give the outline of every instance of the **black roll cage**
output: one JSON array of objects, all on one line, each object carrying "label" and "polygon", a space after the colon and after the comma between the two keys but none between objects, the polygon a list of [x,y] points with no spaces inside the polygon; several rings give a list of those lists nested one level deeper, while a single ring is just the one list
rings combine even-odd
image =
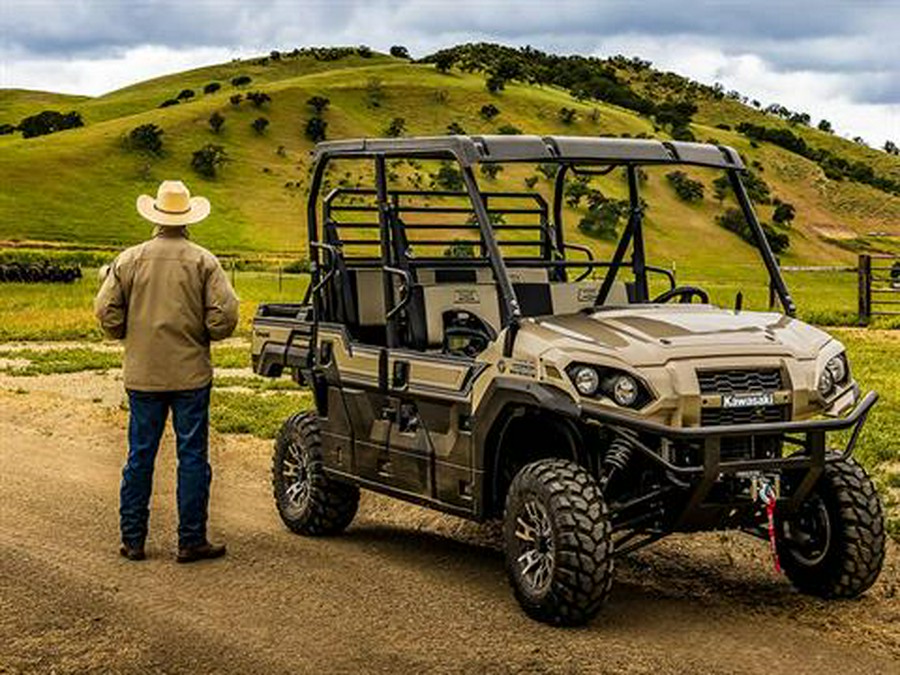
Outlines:
[{"label": "black roll cage", "polygon": [[[410,269],[421,267],[490,267],[500,293],[501,328],[510,328],[506,351],[510,350],[522,314],[500,246],[541,245],[541,259],[508,258],[511,266],[549,268],[557,280],[566,281],[568,268],[581,268],[586,271],[576,280],[586,277],[594,268],[608,268],[594,305],[604,304],[622,267],[630,267],[635,275],[634,302],[649,302],[648,271],[666,275],[672,288],[676,287],[672,272],[647,264],[644,245],[643,216],[639,190],[638,170],[641,165],[678,164],[698,164],[724,169],[769,276],[771,287],[787,315],[794,316],[797,310],[742,181],[743,165],[726,166],[698,161],[679,161],[674,142],[661,144],[675,156],[664,162],[658,159],[632,160],[618,157],[614,160],[566,159],[561,157],[491,158],[492,163],[551,162],[558,164],[550,219],[546,202],[538,193],[481,192],[471,166],[480,161],[457,150],[453,144],[418,151],[408,143],[416,139],[403,139],[399,149],[391,150],[388,141],[375,141],[369,150],[365,140],[321,144],[316,148],[307,212],[311,279],[305,302],[312,305],[314,325],[318,325],[322,310],[321,292],[342,257],[340,240],[320,241],[318,202],[327,163],[337,159],[371,159],[375,165],[375,189],[336,188],[323,199],[322,216],[323,229],[329,225],[336,210],[363,210],[367,207],[336,207],[335,198],[348,193],[375,195],[377,200],[380,258],[354,259],[354,266],[383,268],[388,347],[398,346],[397,314],[409,302],[409,290],[395,303],[392,276],[400,276],[408,286],[411,281]],[[565,242],[562,219],[566,174],[604,175],[621,166],[626,170],[629,193],[628,220],[610,262],[596,261],[588,247]],[[470,228],[478,233],[482,259],[425,258],[413,261],[403,254],[401,245],[407,225],[399,225],[400,199],[403,195],[467,196],[472,210],[444,207],[443,212],[474,212],[476,222]],[[386,158],[438,159],[457,162],[462,174],[464,190],[460,192],[425,190],[388,190]],[[495,233],[504,226],[490,223],[489,199],[518,197],[535,200],[537,207],[509,210],[505,212],[540,214],[540,241],[498,243]],[[586,254],[586,260],[566,260],[565,249],[578,250]],[[319,250],[326,252],[328,270],[323,277]],[[453,141],[474,140],[467,137],[448,137]],[[680,144],[699,148],[718,147],[693,144]],[[351,240],[342,243],[377,243]],[[631,261],[625,260],[630,246]]]}]

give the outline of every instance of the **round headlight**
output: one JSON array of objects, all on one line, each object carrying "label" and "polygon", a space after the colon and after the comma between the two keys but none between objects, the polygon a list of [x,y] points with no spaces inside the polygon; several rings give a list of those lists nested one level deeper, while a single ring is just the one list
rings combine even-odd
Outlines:
[{"label": "round headlight", "polygon": [[599,375],[595,369],[587,366],[580,366],[575,370],[573,378],[575,386],[579,393],[586,396],[593,395],[597,391],[600,382]]},{"label": "round headlight", "polygon": [[844,357],[841,355],[837,355],[829,360],[826,365],[826,369],[831,375],[834,383],[843,383],[847,376],[847,366]]},{"label": "round headlight", "polygon": [[826,366],[821,375],[818,384],[818,391],[823,397],[827,397],[833,392],[835,385],[834,377],[830,369]]},{"label": "round headlight", "polygon": [[629,407],[633,405],[637,399],[639,391],[637,383],[631,376],[625,375],[620,375],[615,378],[612,389],[613,398],[618,405],[625,407]]}]

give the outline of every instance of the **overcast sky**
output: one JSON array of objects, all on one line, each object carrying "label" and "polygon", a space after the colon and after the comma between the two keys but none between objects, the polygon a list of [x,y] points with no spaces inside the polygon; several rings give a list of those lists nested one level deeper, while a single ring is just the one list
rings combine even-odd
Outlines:
[{"label": "overcast sky", "polygon": [[518,1],[420,0],[394,1],[328,0],[179,0],[0,0],[0,86],[97,95],[155,75],[295,46],[367,44],[384,52],[393,44],[405,44],[415,57],[461,42],[486,40],[513,45],[530,45],[557,53],[641,56],[662,70],[671,70],[707,83],[719,82],[765,104],[776,102],[830,121],[843,136],[859,135],[878,147],[888,138],[900,141],[900,0],[819,0],[815,2],[784,0],[678,0]]}]

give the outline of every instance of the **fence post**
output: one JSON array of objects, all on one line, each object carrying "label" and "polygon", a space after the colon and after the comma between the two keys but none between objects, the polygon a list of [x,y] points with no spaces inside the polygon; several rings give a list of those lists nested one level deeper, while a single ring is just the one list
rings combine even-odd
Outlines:
[{"label": "fence post", "polygon": [[867,254],[860,254],[858,261],[858,305],[859,321],[860,325],[868,325],[871,315],[871,284],[872,280],[871,255]]},{"label": "fence post", "polygon": [[232,288],[235,288],[236,278],[236,261],[232,258],[231,265]]},{"label": "fence post", "polygon": [[278,270],[278,290],[280,294],[282,291],[282,280],[283,266],[280,261],[279,263]]}]

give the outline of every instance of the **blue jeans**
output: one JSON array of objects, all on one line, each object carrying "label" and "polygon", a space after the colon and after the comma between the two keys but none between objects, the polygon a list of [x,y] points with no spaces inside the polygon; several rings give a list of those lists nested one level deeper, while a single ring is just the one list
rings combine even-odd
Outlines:
[{"label": "blue jeans", "polygon": [[208,461],[208,438],[210,385],[197,390],[157,392],[128,391],[130,410],[128,459],[123,471],[120,493],[120,521],[122,542],[130,546],[142,546],[147,535],[150,500],[155,459],[170,407],[177,441],[177,500],[179,515],[179,547],[200,545],[206,541],[206,529],[211,471]]}]

